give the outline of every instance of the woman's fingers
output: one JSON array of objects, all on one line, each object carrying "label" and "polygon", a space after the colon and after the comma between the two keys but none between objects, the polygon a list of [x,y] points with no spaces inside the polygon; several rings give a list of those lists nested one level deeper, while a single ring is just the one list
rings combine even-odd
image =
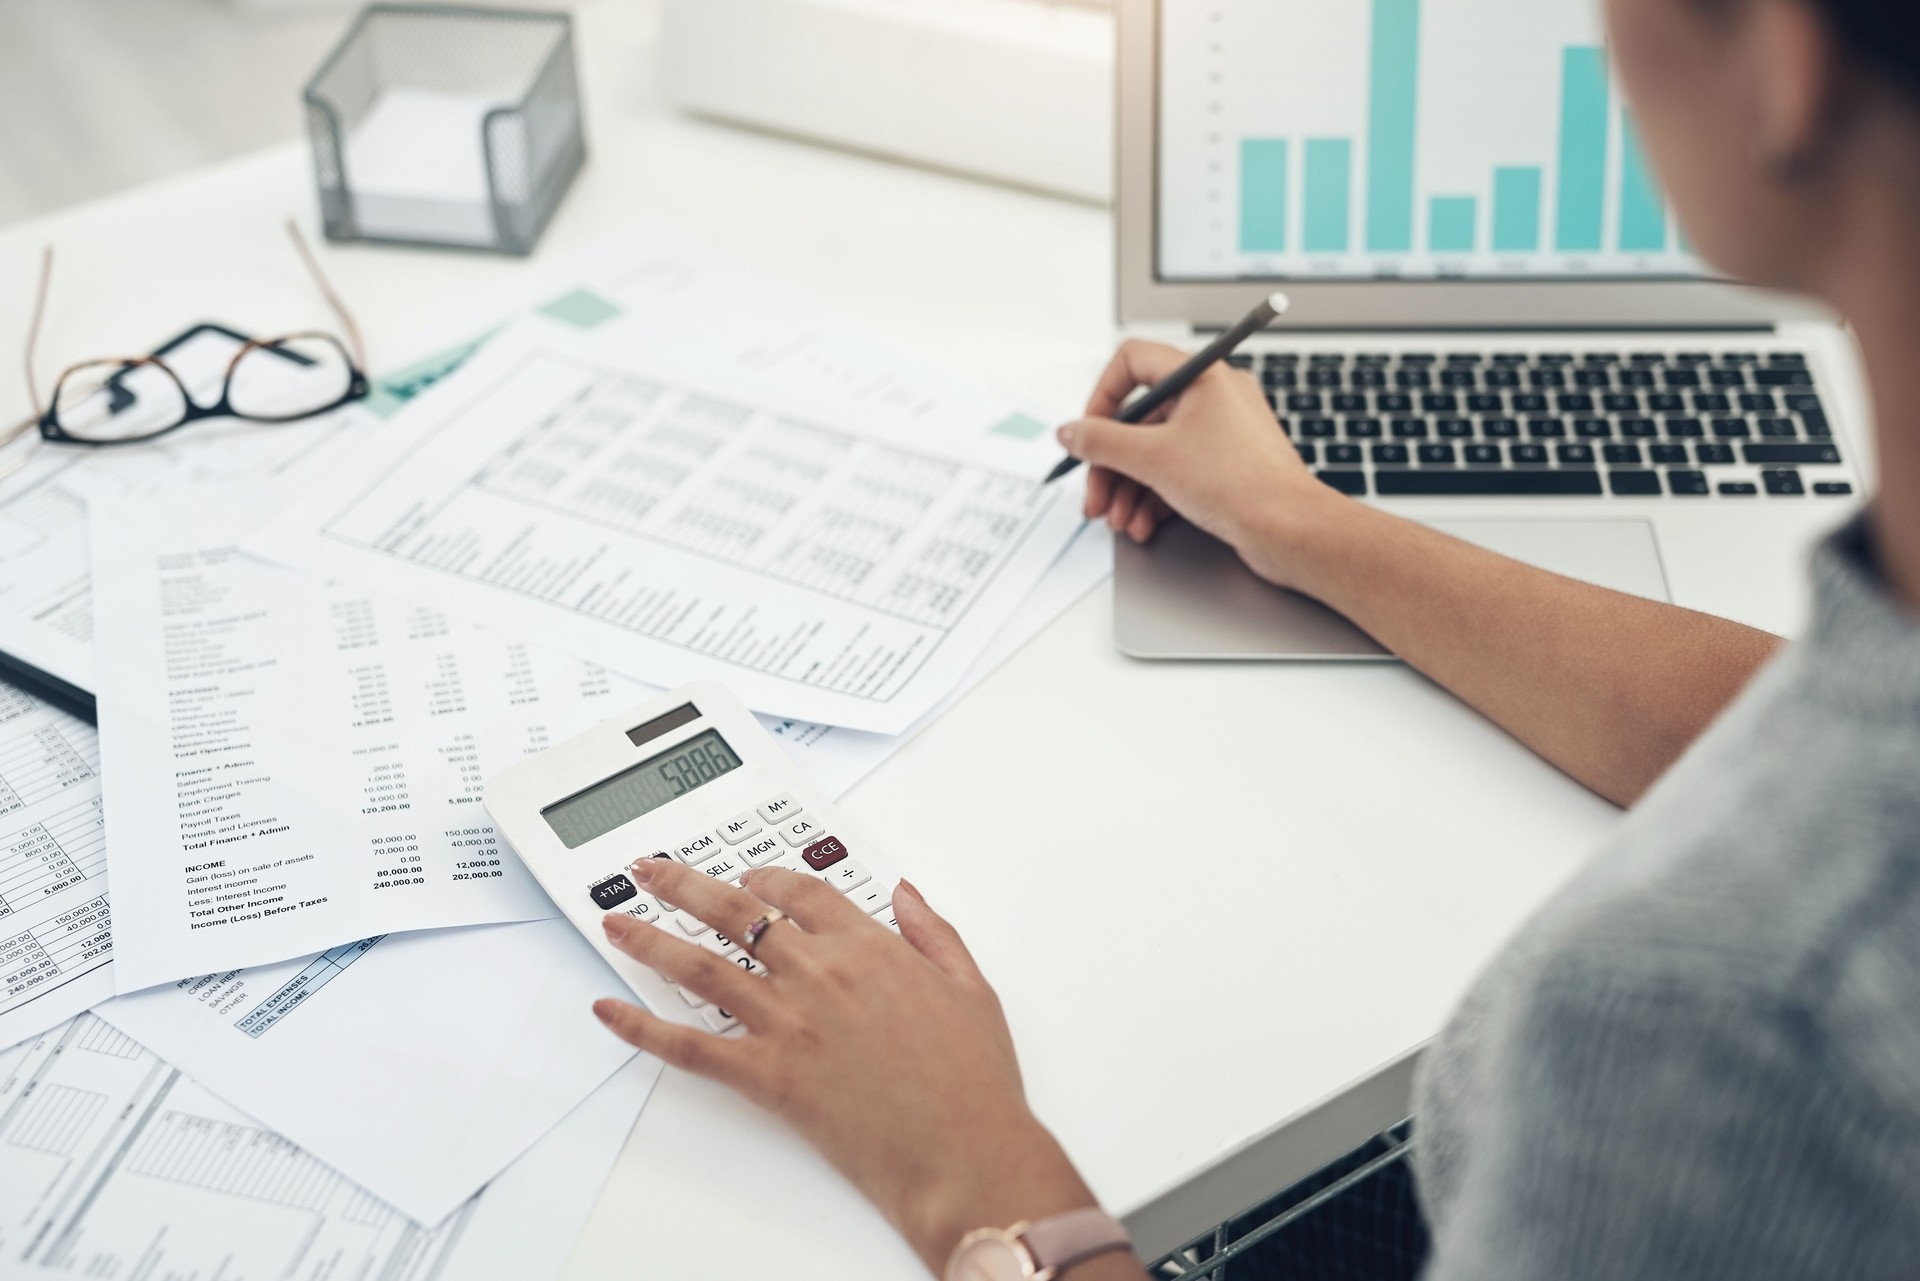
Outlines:
[{"label": "woman's fingers", "polygon": [[864,913],[835,888],[816,878],[790,869],[777,867],[759,869],[747,873],[743,880],[757,897],[787,914],[799,927],[812,934],[824,934],[856,925],[865,917]]},{"label": "woman's fingers", "polygon": [[957,982],[970,986],[986,986],[986,981],[960,936],[951,924],[933,910],[910,882],[901,879],[893,893],[894,909],[902,937],[944,973]]},{"label": "woman's fingers", "polygon": [[1142,490],[1139,484],[1129,479],[1121,478],[1116,481],[1113,495],[1108,508],[1107,523],[1114,532],[1124,532],[1133,518]]},{"label": "woman's fingers", "polygon": [[621,951],[670,981],[740,1017],[752,1028],[771,1010],[774,1001],[762,979],[749,973],[746,968],[706,948],[671,936],[663,927],[637,921],[621,913],[609,913],[601,919],[608,938]]},{"label": "woman's fingers", "polygon": [[751,1053],[742,1042],[662,1020],[632,1003],[607,998],[594,1002],[593,1012],[617,1037],[641,1050],[653,1054],[669,1064],[738,1089],[752,1065]]},{"label": "woman's fingers", "polygon": [[1166,345],[1135,339],[1121,344],[1100,377],[1087,405],[1086,414],[1091,417],[1113,418],[1136,387],[1157,384],[1178,369],[1188,358],[1187,353]]},{"label": "woman's fingers", "polygon": [[749,924],[766,911],[766,905],[744,890],[672,859],[650,859],[635,860],[628,871],[647,891],[668,904],[692,912],[697,918],[736,940],[742,939]]},{"label": "woman's fingers", "polygon": [[1088,469],[1083,515],[1088,520],[1103,519],[1112,495],[1115,474],[1105,467],[1093,466]]},{"label": "woman's fingers", "polygon": [[1145,493],[1126,531],[1135,542],[1143,544],[1149,541],[1163,522],[1171,515],[1170,510],[1160,497],[1150,491]]}]

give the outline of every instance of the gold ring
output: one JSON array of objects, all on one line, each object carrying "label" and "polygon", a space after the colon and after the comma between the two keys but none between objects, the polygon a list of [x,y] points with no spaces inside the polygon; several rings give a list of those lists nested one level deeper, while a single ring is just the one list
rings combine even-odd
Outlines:
[{"label": "gold ring", "polygon": [[785,913],[776,908],[770,908],[767,912],[754,920],[747,928],[742,943],[744,949],[751,956],[757,957],[756,946],[764,934],[776,923],[787,918]]}]

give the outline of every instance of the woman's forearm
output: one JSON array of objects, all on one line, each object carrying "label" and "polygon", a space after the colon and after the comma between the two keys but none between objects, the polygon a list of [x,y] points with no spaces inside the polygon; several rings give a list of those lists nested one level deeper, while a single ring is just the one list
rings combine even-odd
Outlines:
[{"label": "woman's forearm", "polygon": [[1590,585],[1526,565],[1329,492],[1323,501],[1289,504],[1256,537],[1285,568],[1284,581],[1344,614],[1385,645],[1591,790],[1623,806],[1633,803],[1681,754],[1783,644],[1778,637],[1740,624]]}]

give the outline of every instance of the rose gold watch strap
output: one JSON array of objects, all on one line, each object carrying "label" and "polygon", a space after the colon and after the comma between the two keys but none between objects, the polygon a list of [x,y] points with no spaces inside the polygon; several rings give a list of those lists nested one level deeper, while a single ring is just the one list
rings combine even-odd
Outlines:
[{"label": "rose gold watch strap", "polygon": [[1020,1236],[1039,1272],[1058,1277],[1076,1264],[1097,1255],[1121,1249],[1131,1250],[1130,1237],[1119,1221],[1096,1206],[1058,1214],[1031,1224]]}]

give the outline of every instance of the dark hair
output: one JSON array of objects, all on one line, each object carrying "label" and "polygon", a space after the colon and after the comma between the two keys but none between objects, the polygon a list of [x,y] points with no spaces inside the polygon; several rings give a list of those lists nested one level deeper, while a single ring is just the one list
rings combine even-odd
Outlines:
[{"label": "dark hair", "polygon": [[1817,0],[1818,6],[1827,13],[1849,45],[1863,61],[1878,67],[1908,89],[1920,94],[1920,3],[1915,0]]}]

